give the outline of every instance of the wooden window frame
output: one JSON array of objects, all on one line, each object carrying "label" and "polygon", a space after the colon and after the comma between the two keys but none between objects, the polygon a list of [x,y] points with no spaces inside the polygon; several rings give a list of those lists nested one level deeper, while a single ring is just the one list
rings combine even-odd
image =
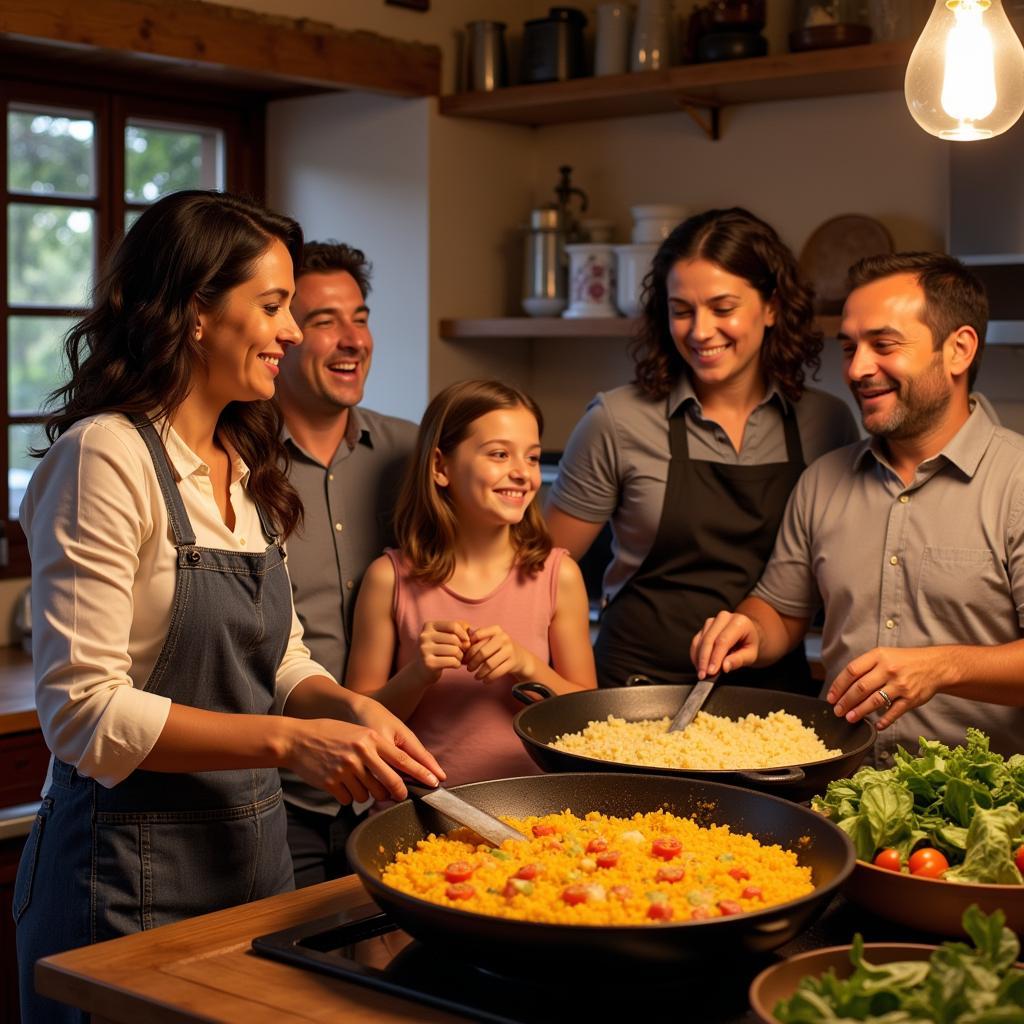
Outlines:
[{"label": "wooden window frame", "polygon": [[[125,210],[137,207],[124,201],[124,128],[130,119],[145,119],[215,129],[222,133],[225,153],[224,178],[226,190],[262,199],[264,194],[265,154],[264,150],[266,97],[258,94],[229,94],[214,104],[189,85],[159,80],[152,92],[140,88],[137,82],[91,70],[67,69],[55,76],[48,67],[45,82],[35,80],[36,69],[0,73],[0,103],[4,116],[4,130],[0,144],[0,161],[6,210],[10,203],[87,207],[97,210],[95,226],[96,270],[123,231]],[[36,105],[72,111],[91,111],[96,122],[96,199],[9,193],[7,171],[7,112],[11,104]],[[23,312],[46,315],[76,315],[81,311],[57,308],[9,306],[7,291],[7,233],[6,218],[0,234],[0,488],[0,508],[8,543],[8,565],[0,567],[0,579],[28,576],[31,570],[25,535],[18,521],[8,518],[8,426],[43,422],[45,416],[10,415],[8,404],[8,317]]]}]

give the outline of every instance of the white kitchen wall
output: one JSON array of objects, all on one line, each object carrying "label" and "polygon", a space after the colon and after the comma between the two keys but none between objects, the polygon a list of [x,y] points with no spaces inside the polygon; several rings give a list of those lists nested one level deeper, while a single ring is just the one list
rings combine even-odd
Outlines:
[{"label": "white kitchen wall", "polygon": [[427,400],[429,278],[424,272],[429,260],[427,100],[403,100],[373,95],[345,93],[274,102],[268,109],[267,181],[269,205],[298,219],[308,240],[338,239],[364,249],[374,266],[369,301],[375,348],[365,403],[379,411],[418,420]]}]

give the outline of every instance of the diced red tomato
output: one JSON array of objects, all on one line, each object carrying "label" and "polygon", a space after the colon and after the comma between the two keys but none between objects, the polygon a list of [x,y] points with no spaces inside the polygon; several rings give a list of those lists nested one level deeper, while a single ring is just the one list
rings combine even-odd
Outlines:
[{"label": "diced red tomato", "polygon": [[1024,874],[1024,843],[1021,846],[1017,848],[1014,859],[1015,864],[1020,871]]},{"label": "diced red tomato", "polygon": [[763,893],[761,888],[757,886],[748,886],[743,889],[740,897],[747,899],[752,899],[757,898],[763,900]]},{"label": "diced red tomato", "polygon": [[886,848],[879,851],[873,861],[875,866],[888,870],[899,872],[901,869],[901,858],[899,853],[896,849],[890,848]]},{"label": "diced red tomato", "polygon": [[554,825],[548,824],[535,824],[532,828],[533,835],[536,837],[552,836],[556,833],[556,829]]},{"label": "diced red tomato", "polygon": [[581,904],[586,902],[589,894],[586,886],[577,884],[568,886],[564,889],[561,895],[562,900],[568,905],[573,906]]},{"label": "diced red tomato", "polygon": [[659,868],[655,877],[656,881],[675,883],[681,881],[685,876],[685,872],[682,867],[670,866]]},{"label": "diced red tomato", "polygon": [[697,906],[692,909],[691,914],[691,920],[705,920],[711,917],[710,911],[706,907]]},{"label": "diced red tomato", "polygon": [[522,866],[517,870],[514,876],[515,878],[528,881],[533,881],[541,874],[543,869],[541,865],[536,863],[530,863]]},{"label": "diced red tomato", "polygon": [[751,876],[748,870],[741,866],[737,866],[729,869],[728,874],[737,881],[744,880],[749,880]]},{"label": "diced red tomato", "polygon": [[624,901],[632,897],[632,890],[630,886],[626,885],[616,885],[609,890],[611,895],[622,901]]},{"label": "diced red tomato", "polygon": [[444,872],[445,879],[451,883],[464,882],[470,878],[475,869],[473,865],[466,861],[457,861],[448,865]]},{"label": "diced red tomato", "polygon": [[591,840],[586,847],[586,853],[598,853],[607,850],[608,846],[607,840],[600,837],[598,837]]},{"label": "diced red tomato", "polygon": [[721,900],[716,905],[723,916],[730,916],[740,914],[744,911],[739,904],[732,900]]},{"label": "diced red tomato", "polygon": [[666,921],[672,919],[674,912],[673,907],[667,902],[662,901],[650,903],[647,910],[647,917],[653,920],[657,920]]},{"label": "diced red tomato", "polygon": [[599,853],[596,857],[596,863],[599,868],[612,868],[618,863],[620,856],[620,851],[609,850]]},{"label": "diced red tomato", "polygon": [[680,855],[682,851],[682,845],[679,839],[672,837],[663,836],[656,839],[652,842],[651,852],[653,856],[666,860],[669,860]]},{"label": "diced red tomato", "polygon": [[472,898],[475,894],[475,890],[473,886],[465,883],[456,883],[448,886],[445,891],[446,897],[452,900],[466,900]]},{"label": "diced red tomato", "polygon": [[947,859],[941,852],[933,848],[924,847],[911,854],[907,864],[912,875],[920,877],[939,878],[949,867]]}]

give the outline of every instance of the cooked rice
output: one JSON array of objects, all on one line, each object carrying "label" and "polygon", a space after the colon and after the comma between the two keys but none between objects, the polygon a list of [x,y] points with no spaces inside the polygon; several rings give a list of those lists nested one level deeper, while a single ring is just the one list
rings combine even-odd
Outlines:
[{"label": "cooked rice", "polygon": [[840,755],[842,750],[827,748],[815,731],[793,714],[778,709],[763,717],[751,713],[736,720],[700,712],[685,730],[669,733],[670,718],[632,722],[611,715],[604,721],[591,721],[582,732],[564,734],[550,743],[552,747],[569,753],[632,765],[695,770],[727,770],[758,769],[801,764],[823,760]]},{"label": "cooked rice", "polygon": [[[809,894],[814,888],[811,868],[799,864],[796,854],[777,845],[761,844],[750,835],[733,833],[727,825],[698,826],[694,821],[660,811],[614,819],[593,811],[582,819],[565,810],[559,814],[505,820],[529,838],[526,843],[507,839],[498,850],[472,841],[467,829],[419,841],[415,849],[400,852],[382,873],[382,881],[407,894],[442,905],[507,918],[557,924],[651,924],[660,921],[684,922],[761,910]],[[674,844],[670,854],[664,844]]]}]

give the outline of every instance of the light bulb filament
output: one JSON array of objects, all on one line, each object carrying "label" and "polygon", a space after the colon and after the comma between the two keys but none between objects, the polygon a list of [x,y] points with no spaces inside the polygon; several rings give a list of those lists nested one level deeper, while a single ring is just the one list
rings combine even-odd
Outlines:
[{"label": "light bulb filament", "polygon": [[955,23],[948,35],[945,50],[945,66],[941,98],[941,105],[948,115],[961,123],[961,129],[968,128],[970,122],[982,120],[994,110],[997,101],[993,47],[991,36],[982,19],[985,9],[990,5],[973,0],[960,0],[953,9]]}]

